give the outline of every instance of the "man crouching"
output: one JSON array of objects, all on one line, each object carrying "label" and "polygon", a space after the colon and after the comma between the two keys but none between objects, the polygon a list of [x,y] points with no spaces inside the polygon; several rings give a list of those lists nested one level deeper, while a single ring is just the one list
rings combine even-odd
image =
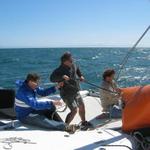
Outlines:
[{"label": "man crouching", "polygon": [[118,104],[121,99],[121,89],[119,88],[118,87],[115,81],[114,82],[115,75],[115,71],[112,69],[107,69],[109,70],[105,70],[103,74],[103,80],[101,86],[103,89],[100,90],[100,94],[102,109],[103,109],[102,111],[103,113],[97,117],[97,119],[101,119],[106,118],[112,116],[110,117],[116,118],[120,118],[121,116],[121,110]]}]

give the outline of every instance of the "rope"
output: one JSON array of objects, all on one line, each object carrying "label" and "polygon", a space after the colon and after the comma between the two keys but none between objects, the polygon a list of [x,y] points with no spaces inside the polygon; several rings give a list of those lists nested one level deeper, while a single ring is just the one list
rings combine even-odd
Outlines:
[{"label": "rope", "polygon": [[104,88],[94,84],[86,80],[84,80],[84,83],[88,84],[99,89],[106,91],[111,93],[118,94],[118,92],[115,92]]},{"label": "rope", "polygon": [[139,145],[136,145],[140,147],[138,148],[142,148],[144,150],[149,150],[150,148],[150,142],[145,138],[143,137],[145,136],[141,135],[143,134],[137,131],[132,133],[131,132],[131,136],[133,136],[133,137],[137,143]]},{"label": "rope", "polygon": [[28,139],[24,139],[21,137],[11,137],[7,138],[0,138],[0,143],[4,143],[3,148],[3,149],[7,150],[11,150],[13,147],[13,145],[11,144],[17,143],[30,144],[37,144],[34,142],[30,142],[32,141]]},{"label": "rope", "polygon": [[118,81],[119,78],[122,70],[127,62],[129,57],[130,57],[130,53],[134,50],[135,50],[136,47],[142,39],[146,34],[150,28],[150,25],[149,25],[144,32],[133,46],[131,49],[129,49],[128,53],[127,53],[122,62],[121,61],[120,70],[119,69],[118,74],[116,80]]},{"label": "rope", "polygon": [[[58,108],[53,112],[51,116],[52,120],[54,120],[54,117],[55,113],[62,113],[66,111],[67,107],[66,103],[65,105]],[[60,111],[59,109],[65,106],[65,108],[64,109]]]},{"label": "rope", "polygon": [[[107,145],[103,144],[99,146],[102,147],[119,147],[128,148],[129,150],[133,150],[133,149],[126,145],[115,145],[117,144],[111,145],[109,145],[105,144]],[[101,150],[101,148],[98,149]],[[99,143],[94,143],[97,144]],[[104,150],[103,148],[102,150]]]},{"label": "rope", "polygon": [[[88,84],[97,88],[111,93],[118,94],[118,92],[115,92],[104,88],[89,82],[90,81],[84,80],[84,82],[82,82]],[[63,107],[65,106],[63,106],[59,107],[56,111],[53,112],[51,117],[53,121],[54,119],[55,112],[56,113],[62,113],[66,111],[67,107],[67,106],[66,104],[64,109],[60,111],[61,110],[58,110],[59,109]],[[76,81],[79,81],[79,79],[76,79]],[[111,120],[111,117],[110,118]]]}]

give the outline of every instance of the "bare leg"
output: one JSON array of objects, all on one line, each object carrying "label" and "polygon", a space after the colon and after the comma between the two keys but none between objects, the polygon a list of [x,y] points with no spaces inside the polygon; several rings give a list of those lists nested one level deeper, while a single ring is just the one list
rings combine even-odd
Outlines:
[{"label": "bare leg", "polygon": [[85,116],[85,108],[84,103],[83,103],[79,105],[79,114],[82,121],[83,122],[85,122],[86,121]]},{"label": "bare leg", "polygon": [[68,114],[66,118],[65,123],[69,125],[70,123],[74,118],[77,112],[77,108],[73,108],[75,109],[72,109],[70,113]]}]

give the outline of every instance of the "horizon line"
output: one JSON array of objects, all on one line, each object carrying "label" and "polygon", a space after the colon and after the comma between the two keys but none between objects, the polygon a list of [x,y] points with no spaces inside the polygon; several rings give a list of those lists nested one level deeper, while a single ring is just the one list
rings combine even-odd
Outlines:
[{"label": "horizon line", "polygon": [[[134,46],[53,46],[51,47],[0,47],[0,49],[33,49],[31,48],[36,49],[37,49],[44,48],[42,49],[53,48],[57,48],[55,49],[60,48],[131,48]],[[135,47],[138,48],[150,48],[150,46],[141,46],[139,47]]]}]

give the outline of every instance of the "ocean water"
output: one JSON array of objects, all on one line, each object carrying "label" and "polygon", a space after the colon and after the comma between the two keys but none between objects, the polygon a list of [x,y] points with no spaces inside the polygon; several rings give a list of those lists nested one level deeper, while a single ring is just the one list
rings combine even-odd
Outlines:
[{"label": "ocean water", "polygon": [[[76,62],[80,67],[85,77],[89,82],[99,85],[102,79],[102,74],[105,69],[110,68],[114,68],[117,72],[119,68],[121,62],[127,53],[129,49],[127,48],[32,48],[24,49],[0,49],[0,87],[7,88],[15,88],[15,81],[19,79],[24,80],[28,72],[38,72],[41,77],[41,86],[47,87],[52,85],[49,80],[49,76],[55,68],[59,66],[60,62],[60,58],[62,54],[66,51],[70,51],[73,55]],[[139,85],[143,85],[150,84],[150,48],[138,48],[132,52],[126,65],[121,74],[118,82],[119,86],[124,87]],[[95,88],[83,83],[81,85],[82,89],[91,89]]]}]

